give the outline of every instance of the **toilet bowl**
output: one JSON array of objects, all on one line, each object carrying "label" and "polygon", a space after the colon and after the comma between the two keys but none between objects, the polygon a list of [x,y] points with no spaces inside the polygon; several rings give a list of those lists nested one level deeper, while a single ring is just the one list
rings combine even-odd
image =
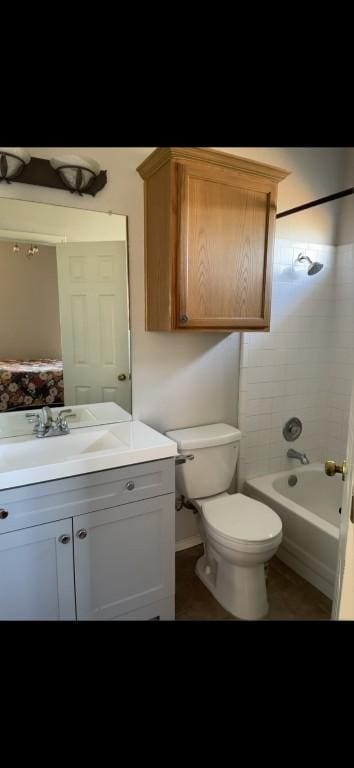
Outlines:
[{"label": "toilet bowl", "polygon": [[265,617],[268,612],[268,604],[265,575],[265,566],[277,551],[282,539],[282,524],[278,515],[265,505],[241,494],[237,493],[220,498],[197,501],[201,509],[201,521],[205,534],[204,542],[205,554],[197,561],[196,570],[199,577],[222,606],[232,614],[242,619],[255,620]]},{"label": "toilet bowl", "polygon": [[282,523],[280,517],[268,506],[240,493],[230,494],[226,492],[230,485],[237,463],[241,433],[236,428],[223,424],[216,424],[206,426],[170,431],[166,435],[176,441],[181,454],[188,454],[189,460],[176,468],[177,489],[199,512],[200,533],[204,547],[204,553],[195,566],[197,575],[222,606],[233,615],[241,619],[254,620],[263,618],[268,613],[268,605],[265,574],[265,566],[277,551],[282,539]]}]

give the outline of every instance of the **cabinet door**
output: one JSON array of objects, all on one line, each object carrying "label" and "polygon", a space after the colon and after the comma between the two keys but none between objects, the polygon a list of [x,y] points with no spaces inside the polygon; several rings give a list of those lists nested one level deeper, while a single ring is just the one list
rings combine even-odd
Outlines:
[{"label": "cabinet door", "polygon": [[269,325],[271,274],[277,187],[271,181],[247,174],[211,166],[203,167],[178,165],[179,210],[180,214],[179,231],[178,264],[177,328],[268,329]]},{"label": "cabinet door", "polygon": [[74,517],[74,550],[77,615],[79,619],[91,620],[113,619],[174,594],[174,493],[164,496]]},{"label": "cabinet door", "polygon": [[76,618],[75,609],[72,534],[72,521],[69,519],[0,535],[0,620],[72,620]]}]

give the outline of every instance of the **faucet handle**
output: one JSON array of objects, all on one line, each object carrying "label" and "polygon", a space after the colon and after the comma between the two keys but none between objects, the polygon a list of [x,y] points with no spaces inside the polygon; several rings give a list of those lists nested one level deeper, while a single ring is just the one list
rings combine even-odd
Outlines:
[{"label": "faucet handle", "polygon": [[49,406],[47,405],[46,405],[42,407],[41,414],[41,420],[42,422],[45,426],[50,425],[53,423],[53,419],[52,412]]},{"label": "faucet handle", "polygon": [[70,413],[70,409],[68,409],[60,412],[58,415],[55,423],[57,427],[60,431],[64,433],[68,433],[70,431],[68,423],[65,417],[65,413]]},{"label": "faucet handle", "polygon": [[40,416],[37,412],[37,414],[33,413],[28,413],[30,414],[25,414],[25,416],[29,423],[31,423],[38,424],[40,420]]}]

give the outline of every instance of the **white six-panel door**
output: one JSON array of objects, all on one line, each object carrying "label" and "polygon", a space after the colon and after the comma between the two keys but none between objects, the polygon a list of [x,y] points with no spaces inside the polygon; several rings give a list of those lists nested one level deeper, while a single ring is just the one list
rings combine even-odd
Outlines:
[{"label": "white six-panel door", "polygon": [[[131,412],[130,384],[129,375],[130,369],[128,319],[128,295],[126,242],[108,242],[57,244],[58,281],[64,380],[65,405],[104,402],[115,402],[125,409]],[[117,378],[122,375],[126,377],[123,381]]]},{"label": "white six-panel door", "polygon": [[46,524],[0,535],[0,616],[2,620],[75,620],[75,599],[72,540],[72,518],[65,520]]}]

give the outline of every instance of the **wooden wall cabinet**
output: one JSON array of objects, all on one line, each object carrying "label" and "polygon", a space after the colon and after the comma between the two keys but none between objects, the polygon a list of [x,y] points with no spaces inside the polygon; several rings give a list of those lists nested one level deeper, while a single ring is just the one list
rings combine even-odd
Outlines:
[{"label": "wooden wall cabinet", "polygon": [[145,255],[146,331],[185,331],[208,330],[216,331],[269,330],[273,246],[278,183],[289,174],[285,170],[222,152],[195,148],[158,148],[137,169],[144,181],[145,193]]}]

